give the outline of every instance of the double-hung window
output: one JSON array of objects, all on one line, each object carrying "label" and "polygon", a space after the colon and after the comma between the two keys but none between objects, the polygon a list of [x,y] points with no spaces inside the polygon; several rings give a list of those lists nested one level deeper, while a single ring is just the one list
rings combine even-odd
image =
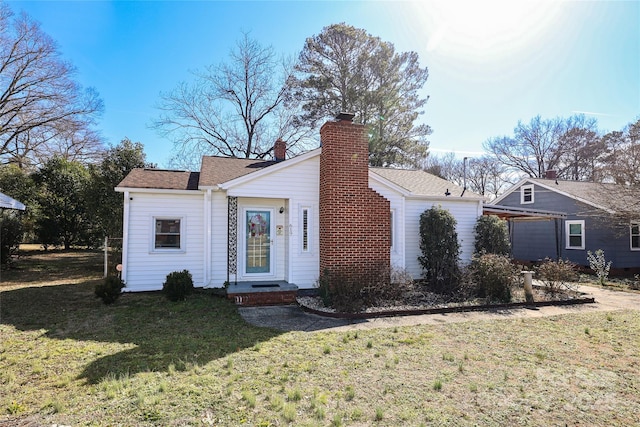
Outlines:
[{"label": "double-hung window", "polygon": [[182,249],[182,228],[183,222],[181,218],[154,218],[154,232],[153,251],[171,250],[178,250]]},{"label": "double-hung window", "polygon": [[527,204],[534,203],[534,185],[523,185],[520,189],[520,203],[523,204]]},{"label": "double-hung window", "polygon": [[640,250],[640,222],[635,222],[630,224],[630,249],[633,251]]},{"label": "double-hung window", "polygon": [[566,245],[566,249],[572,249],[585,250],[585,227],[584,220],[569,220],[565,222]]}]

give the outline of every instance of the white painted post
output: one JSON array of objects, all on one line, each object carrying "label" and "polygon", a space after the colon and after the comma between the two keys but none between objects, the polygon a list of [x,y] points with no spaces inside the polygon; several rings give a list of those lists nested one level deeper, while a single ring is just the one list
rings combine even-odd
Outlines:
[{"label": "white painted post", "polygon": [[532,276],[534,272],[535,271],[524,271],[520,272],[524,275],[524,286],[525,298],[527,303],[533,303],[534,301],[533,297],[532,284]]}]

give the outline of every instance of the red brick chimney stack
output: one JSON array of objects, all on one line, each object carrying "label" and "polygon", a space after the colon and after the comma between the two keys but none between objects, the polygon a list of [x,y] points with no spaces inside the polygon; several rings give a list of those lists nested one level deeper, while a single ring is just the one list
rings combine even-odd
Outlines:
[{"label": "red brick chimney stack", "polygon": [[286,159],[286,142],[285,142],[280,139],[278,139],[275,143],[273,148],[274,150],[274,158],[277,163]]},{"label": "red brick chimney stack", "polygon": [[352,122],[354,115],[341,113],[336,120],[325,123],[320,130],[322,149],[320,159],[319,209],[320,231],[320,273],[330,272],[337,273],[348,282],[359,280],[363,277],[379,274],[383,271],[388,271],[390,264],[390,202],[368,186],[368,143],[363,125]]}]

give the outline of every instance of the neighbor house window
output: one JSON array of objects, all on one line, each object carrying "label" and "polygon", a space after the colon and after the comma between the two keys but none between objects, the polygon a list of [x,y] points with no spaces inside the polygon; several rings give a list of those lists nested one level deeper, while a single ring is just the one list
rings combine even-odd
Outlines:
[{"label": "neighbor house window", "polygon": [[526,204],[533,203],[534,201],[534,186],[532,185],[525,185],[520,188],[521,194],[520,192],[521,198],[521,204]]},{"label": "neighbor house window", "polygon": [[565,222],[566,232],[566,249],[585,249],[585,239],[584,220],[571,220]]},{"label": "neighbor house window", "polygon": [[154,250],[171,249],[181,249],[181,229],[182,219],[178,218],[154,218],[155,225],[154,232]]},{"label": "neighbor house window", "polygon": [[630,249],[633,250],[640,250],[640,222],[636,223],[632,223],[630,227]]}]

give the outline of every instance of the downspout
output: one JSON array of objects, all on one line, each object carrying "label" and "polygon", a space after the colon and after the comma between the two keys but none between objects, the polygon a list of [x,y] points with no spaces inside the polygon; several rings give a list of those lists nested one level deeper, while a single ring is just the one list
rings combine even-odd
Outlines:
[{"label": "downspout", "polygon": [[[126,284],[128,277],[128,250],[129,224],[130,202],[131,199],[129,191],[125,191],[123,197],[124,197],[123,218],[122,253],[122,279]],[[126,285],[123,291],[127,290]]]}]

